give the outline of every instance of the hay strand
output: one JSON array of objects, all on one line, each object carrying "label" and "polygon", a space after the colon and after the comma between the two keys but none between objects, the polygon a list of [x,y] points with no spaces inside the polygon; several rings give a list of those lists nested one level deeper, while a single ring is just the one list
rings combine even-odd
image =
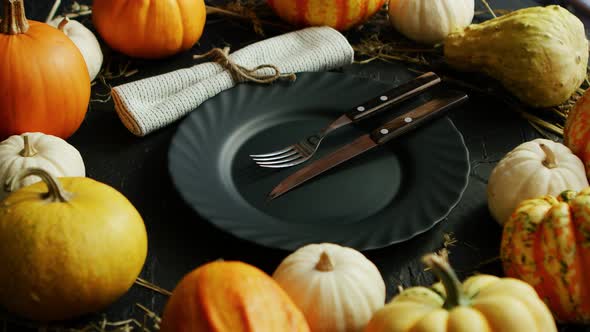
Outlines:
[{"label": "hay strand", "polygon": [[58,9],[61,4],[61,0],[55,0],[55,1],[49,13],[45,22],[48,23],[53,20]]},{"label": "hay strand", "polygon": [[488,0],[481,0],[481,1],[491,15],[495,18],[497,18],[497,16],[496,14],[487,1]]},{"label": "hay strand", "polygon": [[161,294],[167,296],[171,296],[172,292],[169,291],[146,280],[138,277],[135,283],[138,285],[143,287]]}]

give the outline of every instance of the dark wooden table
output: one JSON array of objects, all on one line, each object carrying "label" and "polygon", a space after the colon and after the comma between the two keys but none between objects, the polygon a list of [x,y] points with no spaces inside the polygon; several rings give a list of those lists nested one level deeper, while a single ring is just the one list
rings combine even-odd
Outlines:
[{"label": "dark wooden table", "polygon": [[[185,204],[171,183],[167,168],[167,150],[178,123],[143,138],[133,136],[121,123],[114,110],[112,102],[93,101],[84,123],[69,142],[79,149],[86,163],[88,176],[113,186],[127,196],[144,217],[149,236],[149,255],[140,277],[171,291],[183,275],[202,264],[219,258],[245,261],[271,273],[288,252],[266,248],[236,238],[214,227]],[[446,219],[431,230],[404,243],[365,253],[379,268],[387,284],[388,299],[397,293],[397,287],[433,283],[432,274],[425,272],[419,259],[423,254],[442,249],[446,234],[452,234],[456,242],[450,246],[450,258],[462,278],[475,272],[503,274],[498,260],[501,229],[488,212],[486,200],[486,184],[488,176],[497,161],[518,144],[538,136],[531,126],[501,102],[489,97],[473,94],[470,103],[453,113],[451,117],[464,136],[469,149],[472,169],[469,185],[461,201]],[[238,21],[228,23],[210,18],[201,41],[193,50],[162,61],[146,61],[132,60],[130,67],[140,69],[135,76],[109,81],[114,85],[190,66],[192,54],[204,52],[212,46],[232,45],[234,49],[259,39],[248,24]],[[73,326],[101,319],[103,314],[111,321],[133,318],[143,320],[144,313],[135,304],[141,304],[157,314],[162,313],[167,297],[136,285],[107,311],[65,325]],[[343,69],[344,72],[393,83],[400,82],[414,75],[401,64],[374,62],[364,65],[353,65]],[[53,0],[28,0],[25,5],[30,19],[45,20]],[[496,8],[516,8],[559,2],[553,1],[511,0],[490,0],[491,5]],[[93,99],[106,99],[101,94],[108,90],[98,83],[93,89]],[[126,58],[105,50],[108,58],[123,64]],[[563,326],[562,331],[586,330],[582,327]],[[24,329],[11,323],[7,326],[9,331],[20,331]],[[64,1],[58,14],[71,5],[72,1]],[[90,19],[80,19],[90,27]],[[92,3],[88,0],[79,3]]]}]

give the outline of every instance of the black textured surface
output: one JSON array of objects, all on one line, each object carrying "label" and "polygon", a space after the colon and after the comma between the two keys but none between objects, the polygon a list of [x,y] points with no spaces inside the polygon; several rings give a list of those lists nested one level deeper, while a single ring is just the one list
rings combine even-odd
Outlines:
[{"label": "black textured surface", "polygon": [[[135,137],[122,125],[114,111],[112,102],[93,101],[84,124],[69,142],[79,149],[86,163],[88,176],[111,185],[127,196],[144,217],[149,236],[149,256],[140,277],[171,290],[184,274],[202,264],[216,259],[241,260],[257,266],[270,273],[289,252],[265,248],[236,238],[217,229],[191,210],[182,200],[174,188],[167,171],[167,153],[170,141],[178,123],[143,138]],[[531,127],[499,101],[487,97],[472,95],[468,105],[457,110],[451,117],[465,138],[470,154],[472,168],[470,182],[462,200],[446,219],[429,231],[407,242],[364,253],[379,267],[387,285],[388,299],[397,292],[398,285],[430,284],[435,279],[425,271],[419,259],[423,254],[442,248],[444,234],[453,233],[458,242],[450,248],[452,261],[461,278],[476,272],[502,274],[501,267],[497,260],[501,230],[487,210],[485,189],[488,175],[495,164],[504,154],[520,143],[538,137]],[[191,65],[191,55],[228,43],[236,48],[254,41],[256,37],[248,25],[240,23],[220,23],[211,19],[200,42],[193,50],[162,61],[133,61],[131,66],[139,69],[138,75],[109,82],[115,85]],[[130,291],[106,311],[70,324],[99,319],[103,313],[112,321],[133,317],[143,319],[142,313],[134,304],[139,303],[160,314],[167,298],[135,285]],[[355,65],[345,68],[344,72],[396,84],[414,76],[402,66],[375,62],[367,65]],[[30,0],[25,2],[29,18],[44,20],[53,2],[49,0]],[[489,2],[496,8],[514,8],[534,5],[538,2],[521,0],[497,0]],[[98,83],[93,90],[93,99],[101,99],[106,89]],[[562,326],[563,331],[583,331],[581,327]],[[119,55],[112,55],[113,62],[125,63],[125,58]],[[10,325],[8,331],[20,331],[23,329]],[[68,0],[61,5],[63,9],[73,2]],[[88,19],[81,19],[83,23],[91,25]],[[543,1],[547,5],[556,1]]]}]

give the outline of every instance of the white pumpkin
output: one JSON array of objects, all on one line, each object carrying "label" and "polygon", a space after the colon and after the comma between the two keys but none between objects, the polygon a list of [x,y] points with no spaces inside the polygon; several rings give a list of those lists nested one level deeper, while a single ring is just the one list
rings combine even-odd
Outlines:
[{"label": "white pumpkin", "polygon": [[[11,190],[10,186],[17,174],[24,169],[31,168],[41,168],[56,177],[75,176],[85,177],[85,166],[82,158],[78,150],[61,138],[41,133],[26,133],[21,135],[15,135],[11,136],[4,141],[0,142],[0,199],[3,199]],[[11,189],[15,190],[41,180],[38,176],[28,177]]]},{"label": "white pumpkin", "polygon": [[558,196],[563,190],[570,190],[579,191],[589,186],[584,167],[582,161],[575,155],[565,145],[545,139],[535,139],[535,140],[523,143],[507,154],[494,168],[489,179],[487,189],[489,210],[495,219],[502,225],[506,222],[517,206],[524,200],[547,195]]},{"label": "white pumpkin", "polygon": [[58,17],[48,22],[50,25],[59,29],[71,39],[81,52],[87,65],[91,81],[94,80],[100,71],[103,63],[103,54],[99,43],[95,35],[87,28],[82,24],[77,21],[62,17]]},{"label": "white pumpkin", "polygon": [[306,245],[285,258],[275,271],[273,277],[290,296],[295,303],[303,312],[312,331],[343,332],[349,332],[362,331],[374,313],[385,305],[385,283],[377,267],[361,253],[351,248],[328,243]]},{"label": "white pumpkin", "polygon": [[428,44],[435,44],[443,41],[446,36],[451,33],[454,29],[467,27],[472,21],[474,16],[474,0],[389,0],[389,18],[394,27],[402,34],[411,39],[418,42]]}]

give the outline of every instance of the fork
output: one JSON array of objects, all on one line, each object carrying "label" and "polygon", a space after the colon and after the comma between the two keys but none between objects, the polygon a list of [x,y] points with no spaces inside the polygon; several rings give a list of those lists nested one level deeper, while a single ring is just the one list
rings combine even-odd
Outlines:
[{"label": "fork", "polygon": [[391,106],[395,105],[424,91],[430,87],[438,84],[441,80],[434,72],[428,72],[412,80],[394,88],[384,93],[353,108],[354,109],[338,118],[318,133],[309,136],[294,144],[275,151],[262,154],[249,155],[259,166],[267,168],[283,168],[295,166],[305,162],[310,159],[315,154],[324,138],[332,132],[342,127],[369,117],[387,109]]}]

